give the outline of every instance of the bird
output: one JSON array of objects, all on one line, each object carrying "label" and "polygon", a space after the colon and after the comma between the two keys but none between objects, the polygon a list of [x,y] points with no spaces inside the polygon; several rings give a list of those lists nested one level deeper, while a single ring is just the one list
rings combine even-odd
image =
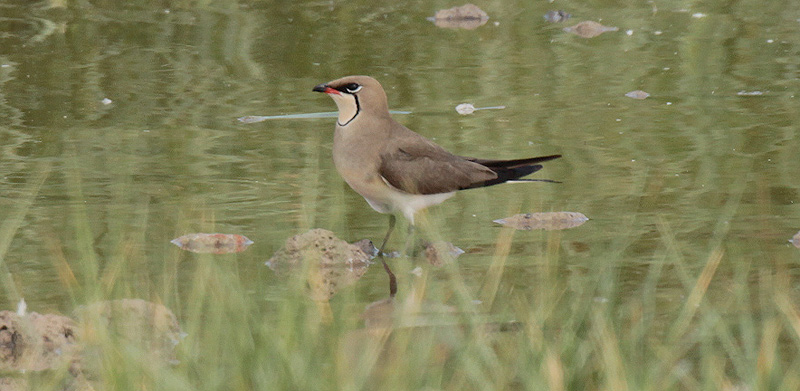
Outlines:
[{"label": "bird", "polygon": [[389,113],[387,96],[381,84],[373,77],[360,75],[344,77],[314,86],[312,91],[324,93],[331,97],[337,105],[338,113],[334,135],[332,157],[337,171],[347,184],[356,192],[362,196],[375,211],[389,215],[389,228],[378,251],[378,255],[382,254],[396,223],[396,215],[403,215],[413,228],[415,214],[422,209],[442,203],[460,190],[484,187],[515,181],[538,181],[555,182],[548,179],[520,179],[543,168],[540,163],[559,158],[560,154],[510,160],[483,159],[459,156],[449,152],[429,139],[411,130],[394,120]]}]

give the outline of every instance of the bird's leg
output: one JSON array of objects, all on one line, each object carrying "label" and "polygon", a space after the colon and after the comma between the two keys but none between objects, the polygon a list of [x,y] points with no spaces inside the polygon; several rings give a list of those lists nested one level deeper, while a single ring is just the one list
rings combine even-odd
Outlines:
[{"label": "bird's leg", "polygon": [[389,267],[385,260],[384,251],[385,247],[392,232],[394,228],[396,221],[396,217],[390,213],[389,228],[385,237],[379,249],[378,254],[381,260],[383,268],[388,275],[389,279],[390,296],[391,298],[395,297],[397,290],[397,285],[396,278],[394,274]]},{"label": "bird's leg", "polygon": [[392,232],[393,232],[396,221],[396,219],[395,215],[391,214],[389,216],[389,228],[379,249],[379,251],[378,255],[381,256],[383,255],[385,247],[389,239]]}]

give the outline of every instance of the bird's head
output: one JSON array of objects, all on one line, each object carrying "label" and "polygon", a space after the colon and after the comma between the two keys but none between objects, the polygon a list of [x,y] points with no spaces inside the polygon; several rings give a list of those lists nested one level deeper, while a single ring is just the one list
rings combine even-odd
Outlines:
[{"label": "bird's head", "polygon": [[371,77],[367,76],[348,76],[342,78],[318,85],[313,88],[313,91],[326,93],[334,100],[337,105],[339,111],[338,122],[339,126],[346,126],[356,119],[362,113],[369,113],[369,115],[389,116],[386,94],[378,81]]}]

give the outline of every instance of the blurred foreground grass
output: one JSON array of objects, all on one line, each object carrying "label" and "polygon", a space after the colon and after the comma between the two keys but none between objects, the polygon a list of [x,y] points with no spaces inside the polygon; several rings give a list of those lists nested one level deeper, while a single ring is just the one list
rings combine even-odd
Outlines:
[{"label": "blurred foreground grass", "polygon": [[[80,177],[73,168],[67,179],[72,221],[81,254],[71,266],[59,265],[62,282],[76,305],[150,291],[148,299],[173,308],[186,335],[177,346],[176,361],[157,360],[140,340],[117,338],[93,325],[94,333],[80,336],[93,346],[88,382],[97,390],[358,390],[362,389],[421,390],[511,390],[534,389],[565,390],[715,390],[798,389],[800,385],[800,316],[787,264],[778,254],[767,268],[755,268],[748,262],[730,262],[725,247],[728,214],[722,213],[699,271],[685,256],[667,220],[658,221],[659,249],[651,262],[639,266],[637,281],[624,281],[616,252],[609,251],[594,270],[562,267],[562,232],[544,233],[539,256],[510,254],[516,232],[502,228],[489,255],[466,255],[440,269],[425,265],[418,276],[407,273],[413,263],[404,257],[389,261],[401,277],[398,297],[376,301],[365,315],[365,305],[354,289],[345,289],[326,303],[310,300],[307,287],[309,267],[292,274],[275,286],[266,300],[244,285],[236,260],[197,256],[190,271],[178,269],[183,254],[176,247],[149,286],[121,276],[135,274],[139,263],[129,258],[116,262],[102,262],[92,249],[94,237],[80,191]],[[72,383],[69,367],[49,371],[10,374],[27,379],[33,390],[84,389]],[[43,178],[34,177],[26,193],[29,198],[3,225],[3,238],[12,237]],[[524,261],[533,275],[526,286],[505,287],[504,274],[513,272]],[[464,271],[470,256],[483,257],[488,266],[478,278]],[[734,211],[740,199],[733,196],[723,210]],[[181,289],[180,279],[191,281]],[[45,178],[50,167],[41,167]],[[377,266],[370,272],[383,273]]]}]

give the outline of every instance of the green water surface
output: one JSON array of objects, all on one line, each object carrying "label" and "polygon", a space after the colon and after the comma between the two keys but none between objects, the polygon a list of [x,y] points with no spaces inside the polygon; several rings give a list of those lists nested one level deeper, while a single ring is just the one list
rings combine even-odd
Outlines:
[{"label": "green water surface", "polygon": [[[118,382],[117,386],[153,381],[155,389],[308,389],[560,389],[731,389],[791,389],[800,383],[799,250],[786,241],[800,230],[800,8],[795,1],[512,1],[476,2],[491,18],[478,29],[445,29],[425,20],[439,9],[460,5],[441,1],[214,1],[134,2],[130,1],[0,1],[0,309],[13,310],[23,297],[31,311],[69,314],[78,305],[97,299],[141,298],[171,307],[189,334],[177,366],[165,366]],[[340,353],[350,331],[363,327],[359,314],[367,304],[387,297],[386,277],[378,266],[330,300],[331,315],[324,315],[300,293],[304,284],[274,273],[263,264],[289,237],[314,228],[327,228],[345,240],[381,240],[388,222],[340,179],[330,159],[334,118],[291,118],[244,124],[237,117],[329,112],[336,109],[329,97],[311,91],[312,86],[349,74],[370,74],[384,85],[391,109],[411,112],[394,118],[459,155],[498,159],[562,153],[536,176],[563,182],[518,184],[465,191],[426,214],[429,235],[467,250],[450,268],[435,268],[420,260],[392,259],[400,284],[399,301],[415,294],[466,313],[453,322],[471,324],[481,319],[523,322],[510,344],[484,345],[469,337],[449,342],[451,355],[441,353],[436,336],[406,330],[381,363],[350,373]],[[578,211],[591,218],[585,225],[565,231],[510,231],[491,222],[519,212]],[[179,250],[169,240],[190,232],[236,233],[256,242],[240,254],[199,255]],[[620,28],[589,40],[561,31],[584,19]],[[453,109],[460,103],[507,108],[460,115]],[[547,23],[541,15],[562,8],[573,16],[560,24]],[[401,227],[389,247],[401,248],[406,230]],[[644,101],[624,96],[633,89],[650,93]],[[420,265],[423,277],[408,273]]]}]

